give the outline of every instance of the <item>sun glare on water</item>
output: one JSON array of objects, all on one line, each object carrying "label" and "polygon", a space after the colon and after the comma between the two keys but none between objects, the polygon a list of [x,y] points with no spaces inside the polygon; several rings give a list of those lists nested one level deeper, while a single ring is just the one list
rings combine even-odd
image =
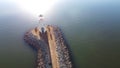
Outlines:
[{"label": "sun glare on water", "polygon": [[58,0],[18,0],[17,2],[18,4],[23,10],[28,12],[34,15],[44,14],[48,13],[51,8],[56,4]]}]

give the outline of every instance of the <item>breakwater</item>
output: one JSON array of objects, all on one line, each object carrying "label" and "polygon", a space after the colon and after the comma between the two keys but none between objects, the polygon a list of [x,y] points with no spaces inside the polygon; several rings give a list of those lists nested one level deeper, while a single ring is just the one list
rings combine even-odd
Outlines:
[{"label": "breakwater", "polygon": [[[41,32],[39,28],[37,28],[37,27],[27,32],[26,33],[24,37],[24,40],[37,51],[37,61],[36,61],[37,63],[36,68],[73,68],[72,62],[70,58],[70,55],[69,50],[67,46],[63,37],[63,35],[61,31],[58,27],[49,25],[48,25],[43,29],[41,29]],[[45,29],[46,31],[43,30]]]}]

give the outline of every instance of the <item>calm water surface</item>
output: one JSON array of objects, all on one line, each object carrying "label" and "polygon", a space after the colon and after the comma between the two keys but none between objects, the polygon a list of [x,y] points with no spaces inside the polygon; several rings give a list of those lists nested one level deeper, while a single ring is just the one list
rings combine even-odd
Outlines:
[{"label": "calm water surface", "polygon": [[[92,1],[70,0],[67,0],[62,2],[61,2],[52,9],[51,10],[45,17],[46,17],[45,23],[48,24],[52,24],[60,26],[65,34],[65,36],[70,46],[73,53],[74,60],[76,68],[120,68],[120,19],[120,2],[118,1],[99,1],[99,2],[94,0]],[[16,6],[12,4],[5,3],[1,3],[3,4],[0,4],[0,50],[0,68],[34,68],[35,64],[36,54],[34,50],[26,44],[23,40],[23,36],[26,31],[36,26],[38,21],[36,17],[21,10]]]}]

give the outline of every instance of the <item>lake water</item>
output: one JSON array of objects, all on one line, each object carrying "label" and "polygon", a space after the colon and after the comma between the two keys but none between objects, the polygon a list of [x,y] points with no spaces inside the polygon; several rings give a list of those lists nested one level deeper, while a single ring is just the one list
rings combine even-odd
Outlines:
[{"label": "lake water", "polygon": [[[92,1],[72,0],[65,0],[67,1],[63,1],[58,4],[52,9],[51,9],[49,13],[45,15],[45,23],[48,24],[59,25],[57,26],[61,27],[65,35],[65,37],[70,45],[73,55],[76,68],[120,68],[120,18],[120,1],[102,1],[104,0],[99,1],[91,0]],[[36,55],[35,51],[24,42],[23,37],[25,32],[30,29],[36,26],[38,23],[37,17],[26,12],[25,12],[18,7],[12,4],[6,3],[0,3],[0,53],[0,68],[34,68],[35,65]]]}]

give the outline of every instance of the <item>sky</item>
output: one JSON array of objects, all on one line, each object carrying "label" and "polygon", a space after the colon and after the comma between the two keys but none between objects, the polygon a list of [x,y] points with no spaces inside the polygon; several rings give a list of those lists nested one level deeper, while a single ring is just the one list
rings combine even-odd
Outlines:
[{"label": "sky", "polygon": [[44,14],[48,12],[49,12],[50,8],[51,10],[56,3],[57,5],[58,0],[0,0],[0,5],[5,4],[7,4],[5,6],[9,4],[9,6],[12,5],[16,6],[29,13],[34,14],[32,15]]},{"label": "sky", "polygon": [[[59,2],[63,2],[61,1],[69,3],[67,2],[73,2],[74,4],[77,3],[84,4],[84,3],[88,4],[92,3],[90,4],[98,4],[98,1],[100,3],[107,2],[111,2],[112,3],[117,1],[109,0],[110,1],[106,0],[73,0],[75,1],[71,0],[0,0],[0,8],[1,12],[0,10],[1,14],[2,12],[5,13],[6,12],[7,14],[8,11],[5,11],[6,8],[8,9],[6,10],[10,9],[12,9],[10,7],[10,6],[13,7],[14,6],[13,10],[19,8],[24,11],[29,13],[30,14],[35,15],[33,16],[38,16],[39,14],[43,14],[43,15],[50,12],[50,10],[56,6],[56,4],[59,4],[57,3],[62,4]],[[10,10],[9,13],[11,11],[12,13],[12,11]],[[7,8],[7,7],[9,7],[9,8]]]}]

